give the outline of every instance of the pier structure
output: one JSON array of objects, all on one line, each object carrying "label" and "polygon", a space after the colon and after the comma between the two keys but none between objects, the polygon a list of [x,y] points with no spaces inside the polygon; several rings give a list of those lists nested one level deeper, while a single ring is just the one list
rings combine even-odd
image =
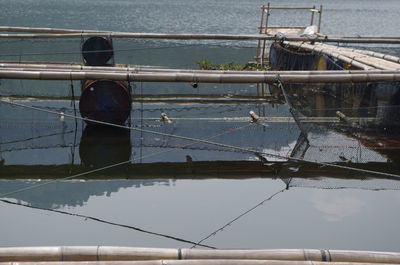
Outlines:
[{"label": "pier structure", "polygon": [[[322,5],[317,9],[315,5],[311,7],[288,7],[272,6],[269,4],[261,6],[261,22],[259,28],[259,34],[271,37],[278,37],[281,39],[273,41],[278,41],[287,48],[296,51],[300,51],[323,55],[339,60],[348,65],[347,68],[367,70],[379,69],[390,70],[400,70],[400,58],[395,56],[365,50],[355,49],[326,44],[323,40],[328,40],[330,37],[321,33],[321,23],[323,6]],[[310,13],[310,24],[301,26],[297,25],[293,26],[274,26],[269,24],[270,17],[274,10],[303,11]],[[269,40],[264,39],[258,41],[257,54],[255,58],[256,62],[263,65],[269,62],[269,51],[270,47],[266,45]],[[373,38],[378,42],[384,38],[371,37],[370,41],[373,42]],[[296,38],[307,38],[307,40],[298,41]],[[360,43],[356,40],[352,40],[352,43]],[[341,37],[344,39],[350,39],[346,37]],[[317,13],[317,19],[314,18]]]}]

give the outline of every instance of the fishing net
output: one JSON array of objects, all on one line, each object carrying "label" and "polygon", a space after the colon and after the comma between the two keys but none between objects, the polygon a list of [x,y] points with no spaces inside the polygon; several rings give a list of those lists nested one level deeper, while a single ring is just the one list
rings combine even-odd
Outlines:
[{"label": "fishing net", "polygon": [[[59,81],[1,80],[0,88],[3,97],[13,97],[12,101],[35,109],[1,103],[0,144],[1,158],[3,165],[70,165],[64,175],[77,165],[92,168],[98,168],[127,160],[130,164],[177,163],[190,167],[186,174],[197,174],[201,170],[195,171],[196,162],[230,162],[231,170],[222,169],[231,174],[239,162],[244,161],[253,163],[245,172],[253,176],[258,172],[263,176],[290,179],[289,186],[310,186],[330,188],[353,187],[355,182],[343,182],[341,178],[330,181],[320,181],[324,177],[348,176],[359,180],[380,177],[379,173],[398,175],[400,171],[398,150],[400,146],[399,131],[400,86],[398,82],[350,84],[346,83],[305,84],[284,84],[277,79],[276,85],[262,84],[199,84],[177,83],[149,83],[129,82],[133,103],[130,115],[124,126],[131,126],[133,130],[126,132],[117,131],[101,133],[97,130],[90,130],[84,121],[69,117],[75,115],[79,118],[80,114],[72,95],[79,97],[82,86],[81,81]],[[114,54],[108,63],[138,65],[149,64],[161,67],[195,67],[197,59],[216,56],[223,63],[234,54],[238,54],[238,60],[245,60],[255,50],[242,47],[206,47],[190,42],[175,42],[113,39]],[[84,38],[71,39],[37,40],[17,40],[0,41],[0,47],[8,53],[1,54],[0,59],[4,61],[71,62],[83,62],[81,50]],[[321,56],[314,54],[290,54],[284,46],[275,43],[270,52],[271,67],[281,70],[320,69]],[[328,57],[323,57],[326,69],[340,69],[344,66]],[[367,180],[363,185],[372,189],[378,183]],[[161,113],[168,115],[169,120],[162,120]],[[210,170],[219,171],[220,163]],[[250,112],[255,113],[259,118],[249,117]],[[387,188],[390,182],[382,182],[383,188]],[[187,63],[190,54],[191,62]],[[174,55],[182,53],[180,57]]]}]

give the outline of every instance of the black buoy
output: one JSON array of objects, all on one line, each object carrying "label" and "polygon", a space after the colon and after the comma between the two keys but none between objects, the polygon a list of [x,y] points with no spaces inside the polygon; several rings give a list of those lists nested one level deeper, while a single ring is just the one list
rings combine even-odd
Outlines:
[{"label": "black buoy", "polygon": [[82,55],[84,59],[86,65],[93,66],[103,66],[107,65],[107,62],[114,56],[113,47],[111,40],[99,36],[95,36],[91,37],[84,42],[82,46]]},{"label": "black buoy", "polygon": [[[83,118],[121,125],[123,125],[129,116],[131,109],[131,102],[128,83],[123,81],[101,80],[86,80],[82,87],[82,91],[79,103],[79,107],[81,115]],[[89,121],[88,123],[94,125],[101,125]]]}]

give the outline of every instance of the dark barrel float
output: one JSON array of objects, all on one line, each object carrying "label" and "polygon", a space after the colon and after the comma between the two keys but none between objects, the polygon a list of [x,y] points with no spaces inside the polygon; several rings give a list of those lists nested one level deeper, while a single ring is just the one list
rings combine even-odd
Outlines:
[{"label": "dark barrel float", "polygon": [[[123,125],[129,117],[131,110],[131,97],[128,82],[124,81],[102,80],[85,80],[82,85],[82,92],[80,97],[79,106],[81,116],[86,119],[95,120],[108,123]],[[94,66],[112,66],[112,64],[107,64],[114,55],[112,43],[111,41],[103,37],[96,36],[86,40],[82,46],[82,55],[84,59],[85,65]],[[103,125],[94,122],[86,121],[91,125]]]},{"label": "dark barrel float", "polygon": [[123,125],[129,116],[131,109],[131,104],[130,95],[127,82],[122,81],[102,80],[86,80],[83,85],[83,88],[79,104],[80,112],[82,117],[92,120],[96,120],[109,123]]},{"label": "dark barrel float", "polygon": [[108,62],[114,55],[113,46],[112,41],[103,37],[95,36],[88,39],[83,43],[82,48],[82,54],[84,61],[86,65],[95,66],[106,66]]}]

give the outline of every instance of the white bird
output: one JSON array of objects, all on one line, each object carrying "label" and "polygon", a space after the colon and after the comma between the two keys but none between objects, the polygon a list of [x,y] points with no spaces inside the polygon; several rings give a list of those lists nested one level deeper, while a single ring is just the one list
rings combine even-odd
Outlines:
[{"label": "white bird", "polygon": [[303,37],[315,37],[315,36],[317,32],[317,27],[316,25],[313,25],[306,27],[303,32],[300,36]]}]

